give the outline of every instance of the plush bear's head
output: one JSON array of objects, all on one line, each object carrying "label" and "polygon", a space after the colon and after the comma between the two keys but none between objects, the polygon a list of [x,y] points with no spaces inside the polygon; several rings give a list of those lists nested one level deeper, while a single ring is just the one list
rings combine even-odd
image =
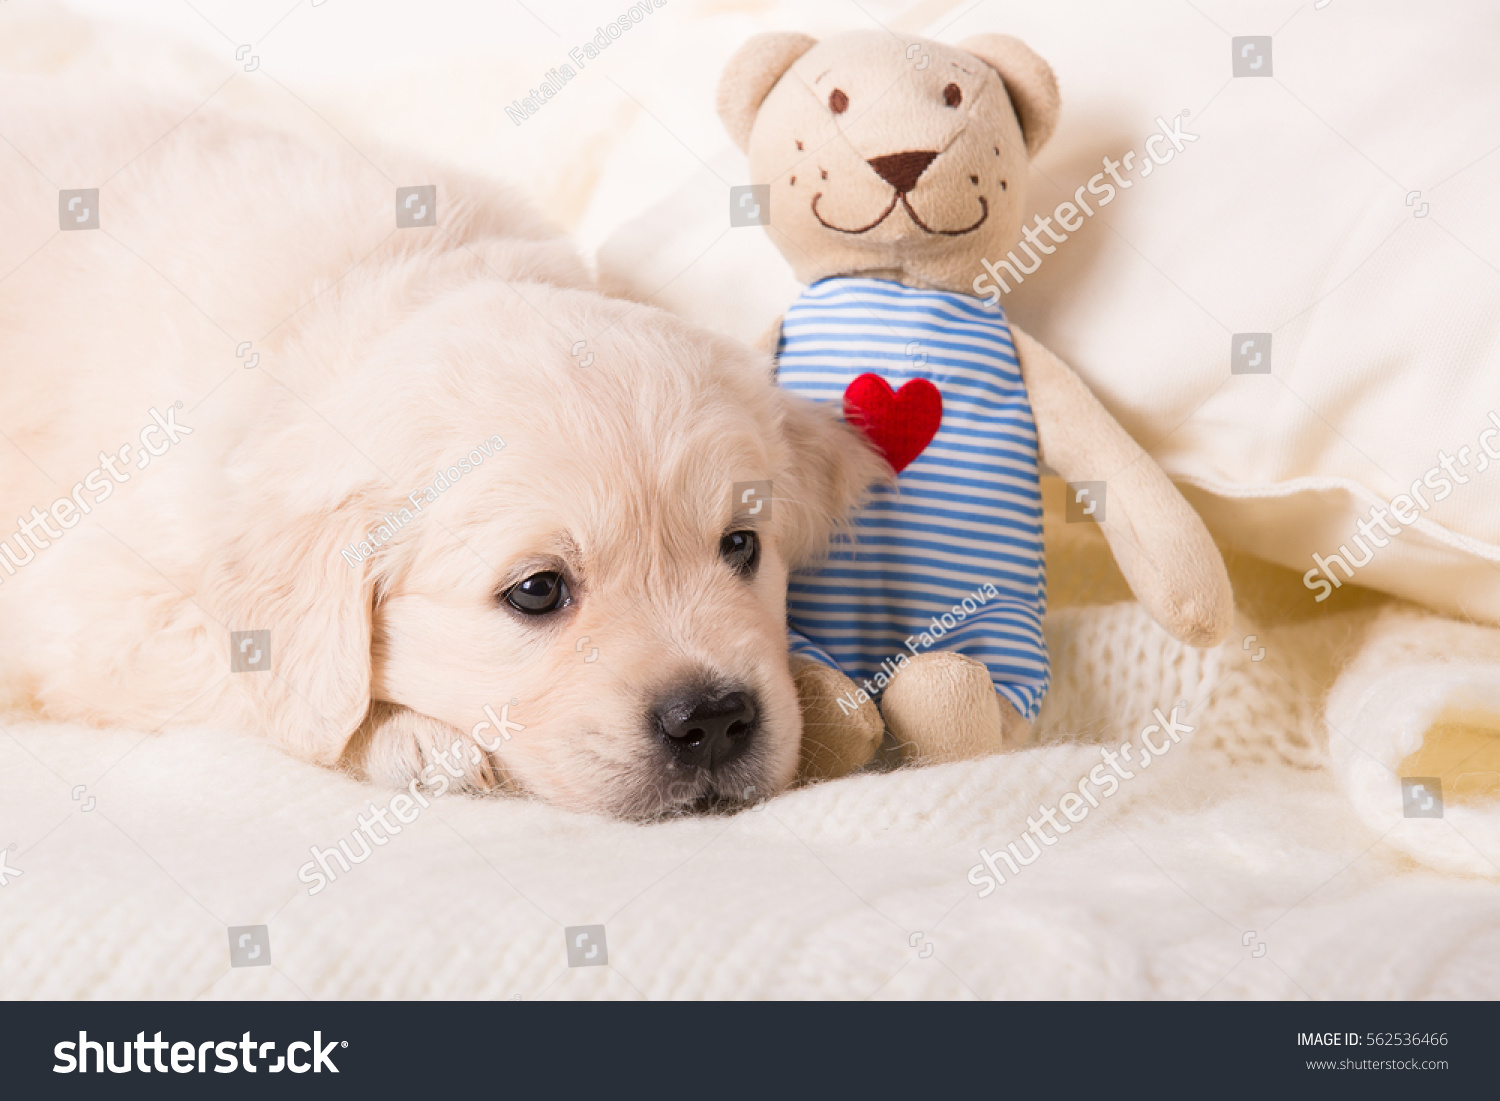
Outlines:
[{"label": "plush bear's head", "polygon": [[764,34],[748,41],[732,58],[719,83],[718,111],[733,139],[748,154],[753,182],[770,185],[769,233],[803,283],[837,275],[863,274],[970,294],[983,256],[1000,257],[1019,237],[1029,160],[1052,134],[1060,103],[1051,67],[1020,41],[1005,35],[978,35],[957,47],[881,31],[856,31],[819,41],[794,33]]}]

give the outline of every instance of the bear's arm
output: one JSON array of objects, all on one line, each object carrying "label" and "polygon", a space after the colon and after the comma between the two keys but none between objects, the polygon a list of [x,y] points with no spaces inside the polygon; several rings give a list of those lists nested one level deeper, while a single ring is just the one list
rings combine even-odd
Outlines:
[{"label": "bear's arm", "polygon": [[1074,371],[1036,340],[1012,325],[1014,342],[1037,428],[1040,451],[1047,463],[1068,482],[1099,480],[1105,482],[1103,533],[1128,584],[1150,613],[1174,637],[1197,647],[1214,645],[1225,637],[1233,621],[1233,595],[1223,559],[1202,521],[1156,463],[1117,422]]}]

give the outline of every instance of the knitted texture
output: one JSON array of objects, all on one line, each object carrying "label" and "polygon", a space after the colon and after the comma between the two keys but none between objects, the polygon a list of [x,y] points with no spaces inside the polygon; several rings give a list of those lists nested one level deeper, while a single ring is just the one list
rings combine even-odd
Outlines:
[{"label": "knitted texture", "polygon": [[[647,827],[564,812],[521,799],[447,797],[314,897],[296,876],[313,846],[331,848],[390,794],[297,761],[246,735],[201,729],[160,734],[11,721],[0,738],[0,793],[8,866],[22,871],[3,888],[8,950],[0,957],[0,997],[906,998],[1138,997],[1486,997],[1500,973],[1493,912],[1496,804],[1450,802],[1446,819],[1404,820],[1395,769],[1443,701],[1500,704],[1500,637],[1405,609],[1365,610],[1263,631],[1248,651],[1237,638],[1206,654],[1175,645],[1128,602],[1060,608],[1047,624],[1059,676],[1031,748],[974,762],[862,775],[799,789],[731,818],[683,818]],[[1189,734],[986,899],[965,878],[981,857],[1022,836],[1041,805],[1054,806],[1117,745],[1184,698]],[[226,926],[269,924],[273,967],[228,968]],[[610,966],[569,969],[563,928],[604,922]],[[1341,676],[1319,679],[1336,662],[1318,655],[1352,645],[1359,650]],[[1339,734],[1325,735],[1316,715],[1325,698]],[[1252,932],[1270,951],[1254,958],[1241,940]]]},{"label": "knitted texture", "polygon": [[[1048,621],[1047,640],[1058,674],[1038,720],[1036,737],[1040,744],[1071,740],[1117,740],[1150,721],[1153,709],[1169,710],[1178,703],[1195,725],[1193,753],[1228,764],[1279,764],[1311,769],[1327,763],[1326,745],[1317,719],[1318,686],[1299,658],[1326,630],[1306,628],[1256,633],[1245,620],[1231,642],[1205,651],[1174,640],[1135,602],[1057,611]],[[1241,641],[1253,635],[1257,639],[1247,649]]]}]

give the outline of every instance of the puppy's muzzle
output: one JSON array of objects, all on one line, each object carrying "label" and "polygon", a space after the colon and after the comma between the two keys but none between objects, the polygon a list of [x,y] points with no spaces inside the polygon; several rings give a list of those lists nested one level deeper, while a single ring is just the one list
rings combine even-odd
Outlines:
[{"label": "puppy's muzzle", "polygon": [[716,770],[741,757],[750,747],[759,733],[759,711],[753,693],[742,689],[718,690],[695,687],[667,693],[655,708],[656,725],[670,752],[677,761],[689,767]]}]

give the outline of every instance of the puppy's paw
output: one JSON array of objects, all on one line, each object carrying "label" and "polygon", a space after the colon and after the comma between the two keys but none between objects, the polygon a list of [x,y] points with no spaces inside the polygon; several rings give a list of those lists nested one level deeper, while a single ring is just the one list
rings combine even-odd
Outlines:
[{"label": "puppy's paw", "polygon": [[[868,699],[849,711],[848,704],[858,698],[859,688],[839,671],[810,659],[795,654],[791,659],[791,667],[798,694],[803,726],[798,780],[803,783],[843,776],[863,766],[874,757],[883,737],[884,725],[877,706]],[[840,697],[846,701],[843,707],[839,704]]]},{"label": "puppy's paw", "polygon": [[353,775],[384,786],[405,787],[419,779],[424,787],[440,794],[450,790],[474,793],[509,789],[504,770],[494,758],[459,729],[399,705],[377,700],[341,755],[340,765]]},{"label": "puppy's paw", "polygon": [[928,764],[979,757],[1022,746],[1030,737],[1030,724],[994,689],[988,668],[972,658],[953,652],[930,652],[919,655],[900,668],[885,691],[880,702],[885,720],[899,744],[904,759],[917,763]]}]

